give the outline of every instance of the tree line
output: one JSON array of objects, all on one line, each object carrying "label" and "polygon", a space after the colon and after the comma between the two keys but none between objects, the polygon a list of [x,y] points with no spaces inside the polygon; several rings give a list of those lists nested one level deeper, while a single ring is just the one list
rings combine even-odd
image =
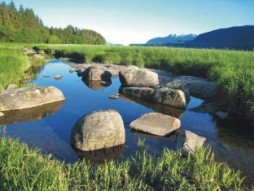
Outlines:
[{"label": "tree line", "polygon": [[35,14],[33,10],[28,8],[24,9],[22,4],[18,10],[14,3],[7,4],[3,1],[0,5],[0,42],[12,42],[35,43],[48,43],[71,44],[95,44],[97,45],[102,44],[106,44],[104,37],[98,33],[92,30],[79,29],[70,25],[68,27],[64,28],[45,27],[41,19]]}]

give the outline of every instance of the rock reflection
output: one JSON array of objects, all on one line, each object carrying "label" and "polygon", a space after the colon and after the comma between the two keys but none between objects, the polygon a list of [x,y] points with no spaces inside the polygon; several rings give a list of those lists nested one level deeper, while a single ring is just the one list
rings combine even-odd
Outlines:
[{"label": "rock reflection", "polygon": [[65,101],[59,101],[61,102],[57,102],[49,104],[48,104],[41,106],[27,109],[4,112],[4,116],[1,118],[0,119],[0,124],[12,124],[20,122],[27,121],[38,120],[43,118],[54,113],[60,109],[64,102]]},{"label": "rock reflection", "polygon": [[131,133],[139,135],[142,135],[143,138],[148,139],[155,139],[162,140],[173,141],[171,142],[177,141],[178,133],[179,135],[179,130],[177,130],[166,136],[159,136],[147,133],[140,131],[136,131],[138,130],[131,129]]},{"label": "rock reflection", "polygon": [[121,98],[126,100],[127,101],[133,101],[137,103],[153,110],[160,113],[174,117],[179,118],[184,114],[185,110],[170,106],[168,106],[160,104],[147,101],[140,98],[125,95],[121,95]]},{"label": "rock reflection", "polygon": [[86,85],[88,87],[93,90],[99,90],[103,88],[103,87],[107,87],[111,85],[111,82],[98,81],[86,80],[82,78],[82,80]]},{"label": "rock reflection", "polygon": [[92,164],[97,165],[95,164],[100,164],[106,161],[119,159],[123,154],[124,152],[125,147],[124,145],[120,145],[120,146],[113,147],[108,149],[103,149],[94,151],[82,152],[84,151],[75,150],[76,153],[78,157],[82,160],[86,160]]}]

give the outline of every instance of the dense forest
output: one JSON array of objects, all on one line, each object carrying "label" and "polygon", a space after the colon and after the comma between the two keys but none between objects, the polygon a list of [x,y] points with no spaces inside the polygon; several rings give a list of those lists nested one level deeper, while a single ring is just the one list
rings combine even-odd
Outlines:
[{"label": "dense forest", "polygon": [[48,43],[71,44],[107,44],[103,36],[94,31],[90,30],[79,29],[73,26],[69,26],[63,29],[61,28],[49,28],[45,27],[41,19],[36,15],[32,9],[24,9],[21,5],[18,10],[13,2],[7,5],[4,1],[0,5],[0,42],[13,42],[36,43]]}]

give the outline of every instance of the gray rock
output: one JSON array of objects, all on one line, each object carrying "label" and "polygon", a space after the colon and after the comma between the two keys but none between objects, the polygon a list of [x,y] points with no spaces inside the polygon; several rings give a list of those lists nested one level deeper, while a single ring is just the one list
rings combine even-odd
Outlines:
[{"label": "gray rock", "polygon": [[59,80],[63,77],[62,76],[58,74],[58,76],[57,74],[54,78],[57,80]]},{"label": "gray rock", "polygon": [[110,148],[116,146],[121,145],[125,143],[125,130],[123,121],[119,113],[113,110],[106,110],[94,112],[83,117],[78,121],[72,130],[71,135],[71,143],[73,147],[79,150],[85,151],[100,150],[98,149]]},{"label": "gray rock", "polygon": [[154,102],[155,103],[160,103],[164,105],[168,105],[180,108],[186,108],[190,100],[190,96],[189,96],[188,92],[184,92],[180,90],[174,90],[167,87],[157,88],[156,89],[144,87],[121,87],[120,89],[120,93],[141,98],[145,100]]},{"label": "gray rock", "polygon": [[193,95],[193,96],[205,99],[211,97],[216,87],[216,84],[207,80],[203,78],[190,76],[180,76],[175,78],[170,82],[165,85],[173,89],[178,89],[187,90],[191,93],[189,94]]},{"label": "gray rock", "polygon": [[36,54],[32,56],[34,57],[32,58],[37,59],[44,59],[44,55],[42,54]]},{"label": "gray rock", "polygon": [[153,95],[155,90],[153,88],[145,87],[121,87],[120,89],[120,93],[136,97],[141,98],[148,101],[153,101]]},{"label": "gray rock", "polygon": [[207,138],[198,135],[189,131],[183,131],[178,137],[177,144],[177,148],[181,150],[182,150],[183,154],[191,154],[191,155],[195,154],[196,149],[204,146],[206,139]]},{"label": "gray rock", "polygon": [[27,87],[16,89],[6,91],[1,94],[0,95],[0,111],[4,111],[17,110],[30,108],[39,106],[64,100],[65,99],[63,94],[60,90],[55,87],[49,86],[51,87]]},{"label": "gray rock", "polygon": [[145,132],[151,134],[161,136],[165,136],[170,134],[180,128],[181,124],[180,120],[176,118],[158,113],[150,113],[142,115],[139,119],[138,119],[132,122],[130,125],[131,128],[136,130]]},{"label": "gray rock", "polygon": [[19,88],[18,87],[18,85],[16,84],[9,84],[6,89],[7,90],[11,90]]},{"label": "gray rock", "polygon": [[168,105],[180,108],[186,108],[190,100],[190,97],[188,92],[187,91],[185,92],[181,90],[174,90],[170,88],[166,87],[161,87],[163,88],[156,88],[154,92],[153,99],[154,102],[159,103],[166,105]]},{"label": "gray rock", "polygon": [[120,71],[119,73],[119,77],[121,82],[123,86],[136,87],[156,87],[159,83],[159,81],[158,74],[150,71],[146,69],[142,69],[135,66],[130,66],[125,69]]},{"label": "gray rock", "polygon": [[86,80],[97,81],[111,81],[111,78],[112,76],[110,72],[106,71],[101,67],[97,67],[93,66],[95,67],[90,67],[85,70],[82,75],[84,77],[82,78]]},{"label": "gray rock", "polygon": [[109,98],[112,99],[118,99],[120,96],[120,94],[116,93],[118,94],[110,95]]}]

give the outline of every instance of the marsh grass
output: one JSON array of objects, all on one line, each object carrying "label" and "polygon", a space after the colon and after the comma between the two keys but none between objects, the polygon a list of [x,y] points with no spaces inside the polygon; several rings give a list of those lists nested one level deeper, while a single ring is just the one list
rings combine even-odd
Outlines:
[{"label": "marsh grass", "polygon": [[46,190],[48,191],[53,190],[64,191],[70,190],[74,191],[83,190],[159,190],[207,190],[211,191],[224,190],[248,190],[244,186],[240,173],[230,169],[226,164],[215,162],[213,153],[208,149],[202,149],[197,152],[194,157],[190,157],[184,158],[180,152],[173,152],[166,149],[161,156],[156,158],[144,151],[137,154],[123,162],[108,161],[102,164],[95,166],[91,165],[85,160],[71,164],[62,163],[54,159],[50,156],[42,156],[37,150],[29,148],[26,144],[21,143],[17,140],[8,138],[4,135],[0,140],[0,190],[11,191],[16,190],[31,191],[35,190],[42,191]]},{"label": "marsh grass", "polygon": [[47,60],[47,58],[43,59],[36,59],[32,57],[27,57],[21,50],[22,45],[16,44],[1,44],[0,47],[0,90],[6,88],[7,85],[12,84],[16,84],[21,85],[21,80],[24,79],[32,79],[36,76],[34,72],[26,72],[30,67],[34,67],[34,68],[42,66]]},{"label": "marsh grass", "polygon": [[68,57],[81,62],[96,62],[113,64],[136,65],[141,67],[158,68],[167,70],[176,74],[204,77],[217,83],[218,87],[213,96],[212,96],[219,109],[229,111],[231,117],[248,123],[252,128],[254,123],[254,98],[253,94],[254,90],[254,51],[248,51],[219,50],[209,49],[195,49],[177,48],[155,47],[125,47],[103,46],[81,45],[38,45],[37,49],[43,49],[47,52],[59,57]]}]

